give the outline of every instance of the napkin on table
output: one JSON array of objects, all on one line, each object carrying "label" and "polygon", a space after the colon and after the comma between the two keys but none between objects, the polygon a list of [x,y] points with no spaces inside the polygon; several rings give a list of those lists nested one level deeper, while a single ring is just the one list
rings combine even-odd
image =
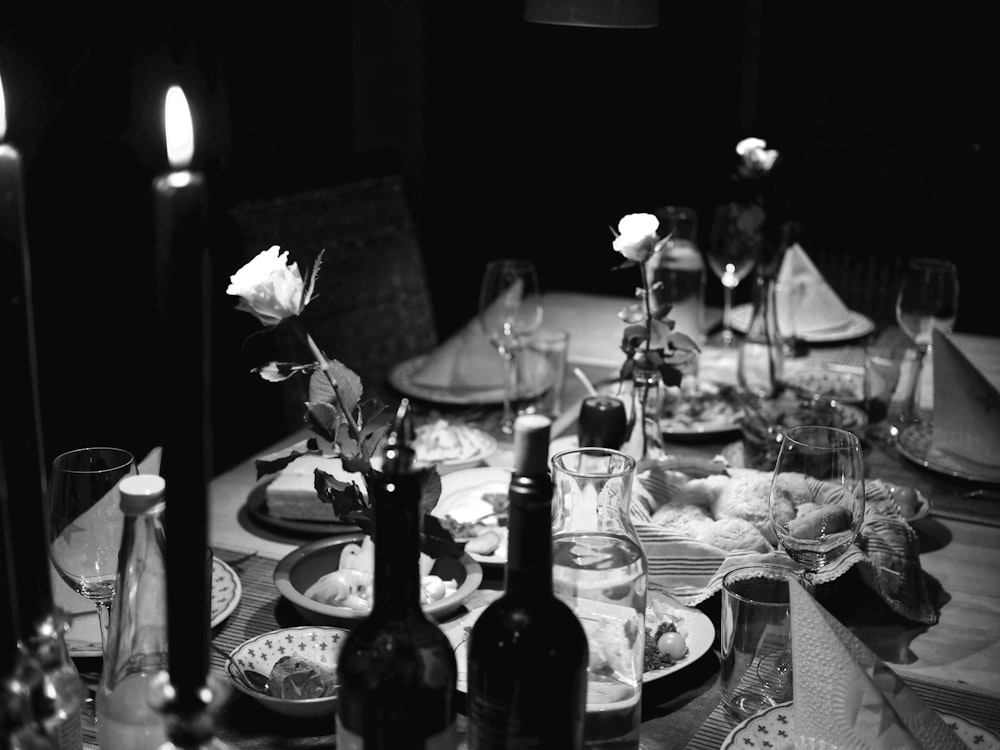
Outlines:
[{"label": "napkin on table", "polygon": [[502,359],[484,332],[478,319],[474,318],[428,355],[423,363],[411,375],[412,381],[419,385],[432,388],[482,390],[504,387],[504,372]]},{"label": "napkin on table", "polygon": [[933,332],[933,343],[931,351],[933,371],[933,442],[936,449],[992,467],[1000,467],[1000,391],[959,349],[948,335],[935,328]]},{"label": "napkin on table", "polygon": [[797,748],[878,748],[962,750],[965,746],[958,736],[933,709],[926,705],[908,685],[822,606],[797,581],[790,583],[790,613],[793,663],[794,733]]},{"label": "napkin on table", "polygon": [[[851,320],[851,312],[832,288],[800,245],[796,243],[788,248],[783,257],[777,280],[776,299],[776,309],[779,329],[783,335],[790,335],[793,329],[792,324],[794,314],[795,329],[799,335],[831,330],[847,326]],[[795,296],[798,292],[797,306]]]}]

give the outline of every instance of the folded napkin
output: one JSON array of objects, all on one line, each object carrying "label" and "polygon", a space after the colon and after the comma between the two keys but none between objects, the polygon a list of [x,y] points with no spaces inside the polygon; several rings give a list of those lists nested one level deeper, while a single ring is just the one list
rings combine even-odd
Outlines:
[{"label": "folded napkin", "polygon": [[[667,466],[653,464],[637,473],[629,512],[648,558],[650,587],[662,590],[689,606],[704,602],[721,589],[723,575],[738,566],[761,563],[788,564],[788,554],[777,550],[773,538],[762,544],[759,537],[767,532],[766,490],[771,473],[745,469],[726,468],[723,473],[694,478]],[[890,486],[880,480],[866,480],[866,514],[857,540],[846,553],[815,575],[817,584],[832,582],[857,565],[863,581],[896,613],[916,623],[935,624],[939,616],[919,560],[919,540],[891,496]],[[724,483],[738,478],[742,481],[759,478],[756,500],[741,513],[731,508],[727,515],[744,517],[764,532],[735,545],[726,533],[713,537],[691,531],[691,517],[665,519],[664,506],[709,509]],[[822,483],[808,479],[803,502],[826,502]]]},{"label": "folded napkin", "polygon": [[847,326],[851,319],[850,311],[830,286],[800,245],[796,243],[789,247],[784,254],[777,280],[776,299],[776,309],[779,329],[783,335],[790,335],[793,329],[792,323],[794,315],[795,328],[798,334],[826,331]]},{"label": "folded napkin", "polygon": [[485,333],[477,317],[472,320],[428,355],[421,365],[412,373],[411,380],[416,384],[431,388],[480,390],[502,388],[504,383],[504,371],[501,357]]},{"label": "folded napkin", "polygon": [[793,667],[794,735],[796,748],[904,748],[944,750],[960,750],[966,746],[941,717],[883,662],[815,600],[801,585],[793,581],[790,585],[790,611]]},{"label": "folded napkin", "polygon": [[933,373],[933,444],[938,450],[992,467],[1000,467],[1000,391],[958,348],[947,334],[935,328],[933,332],[932,359]]}]

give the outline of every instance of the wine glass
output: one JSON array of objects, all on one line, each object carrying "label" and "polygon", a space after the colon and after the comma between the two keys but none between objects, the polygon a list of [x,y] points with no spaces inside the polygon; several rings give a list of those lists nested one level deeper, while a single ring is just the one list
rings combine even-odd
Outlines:
[{"label": "wine glass", "polygon": [[[818,572],[848,551],[860,532],[865,512],[864,466],[861,440],[853,433],[832,426],[803,425],[788,429],[781,440],[768,499],[769,518],[781,548],[804,569],[799,573],[807,588],[813,590]],[[790,679],[791,655],[787,648],[761,660],[757,672],[765,682],[787,684]],[[801,493],[803,485],[809,488],[812,509],[798,516],[790,498],[791,492]]]},{"label": "wine glass", "polygon": [[933,332],[935,328],[950,333],[953,329],[957,313],[959,294],[959,285],[956,265],[951,261],[935,258],[916,258],[909,261],[903,275],[896,302],[896,318],[900,327],[916,345],[917,355],[913,373],[907,380],[908,389],[904,402],[904,420],[919,421],[918,408],[927,358],[932,348]]},{"label": "wine glass", "polygon": [[139,473],[133,455],[126,450],[109,447],[92,447],[73,450],[57,456],[54,461],[48,490],[50,557],[58,574],[73,590],[95,603],[99,617],[102,651],[106,651],[111,606],[114,596],[124,516],[119,507],[120,497],[117,486],[121,478]]},{"label": "wine glass", "polygon": [[763,221],[763,213],[757,206],[738,203],[730,203],[717,207],[715,214],[706,258],[710,267],[722,284],[724,298],[721,340],[724,348],[732,348],[734,341],[731,318],[733,293],[741,282],[750,272],[758,261],[762,240],[760,225]]},{"label": "wine glass", "polygon": [[541,326],[543,311],[539,291],[537,270],[532,262],[520,259],[503,259],[491,261],[486,265],[482,279],[479,304],[479,319],[484,331],[504,360],[504,393],[501,429],[505,434],[512,434],[515,414],[514,403],[518,397],[519,391],[517,356],[522,346],[524,337]]}]

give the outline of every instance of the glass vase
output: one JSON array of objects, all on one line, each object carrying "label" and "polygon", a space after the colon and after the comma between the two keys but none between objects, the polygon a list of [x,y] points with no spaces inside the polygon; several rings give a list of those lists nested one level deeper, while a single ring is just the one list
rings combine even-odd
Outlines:
[{"label": "glass vase", "polygon": [[660,423],[660,417],[662,413],[665,387],[659,370],[640,355],[636,359],[631,381],[625,385],[626,396],[625,401],[628,414],[629,437],[622,449],[640,463],[657,460],[663,457],[665,451]]}]

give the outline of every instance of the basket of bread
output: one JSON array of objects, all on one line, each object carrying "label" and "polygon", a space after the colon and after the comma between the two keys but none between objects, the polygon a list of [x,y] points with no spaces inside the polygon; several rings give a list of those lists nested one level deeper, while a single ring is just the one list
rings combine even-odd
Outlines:
[{"label": "basket of bread", "polygon": [[[663,590],[690,607],[703,602],[720,590],[723,575],[734,567],[763,562],[792,565],[786,553],[779,549],[767,509],[772,482],[771,471],[731,467],[720,456],[711,461],[681,457],[669,457],[639,467],[633,487],[631,516],[648,558],[651,588]],[[866,503],[865,519],[858,538],[849,551],[815,575],[817,585],[834,580],[858,564],[863,578],[895,612],[916,622],[933,623],[938,618],[920,566],[918,540],[898,503],[894,485],[871,479],[865,481]],[[837,493],[827,484],[803,475],[788,474],[775,489],[782,513],[805,528],[836,511]]]}]

